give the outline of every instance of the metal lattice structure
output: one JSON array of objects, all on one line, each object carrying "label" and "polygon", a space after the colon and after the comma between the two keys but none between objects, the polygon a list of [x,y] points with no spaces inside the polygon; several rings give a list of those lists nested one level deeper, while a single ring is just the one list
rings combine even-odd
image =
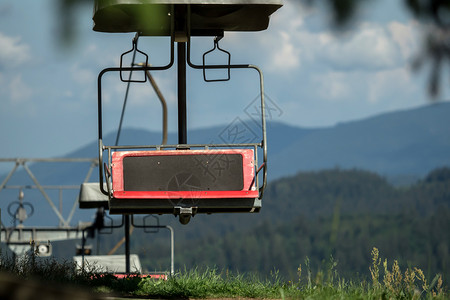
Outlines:
[{"label": "metal lattice structure", "polygon": [[[50,242],[65,240],[81,239],[83,235],[83,231],[93,224],[79,222],[77,226],[71,226],[76,209],[78,209],[79,201],[77,196],[73,201],[69,212],[65,217],[62,212],[62,207],[58,208],[54,200],[49,194],[49,190],[58,190],[62,197],[62,190],[70,190],[79,191],[79,185],[47,185],[41,184],[40,180],[32,171],[29,165],[35,163],[85,163],[89,164],[83,183],[89,181],[93,171],[98,165],[98,160],[93,158],[0,158],[0,163],[13,163],[14,165],[0,185],[0,201],[7,201],[2,196],[1,192],[7,189],[19,190],[19,200],[11,202],[7,211],[14,220],[15,226],[5,226],[3,222],[4,218],[3,215],[1,226],[1,241],[6,243],[13,252],[20,255],[28,251],[31,247],[35,246],[41,255],[49,255],[51,252],[51,246]],[[34,210],[32,203],[23,201],[23,191],[29,189],[38,190],[48,204],[48,209],[47,213],[52,213],[59,221],[59,226],[25,226],[24,223],[33,212]],[[15,172],[23,169],[33,183],[33,185],[16,184],[12,185],[8,185]]]}]

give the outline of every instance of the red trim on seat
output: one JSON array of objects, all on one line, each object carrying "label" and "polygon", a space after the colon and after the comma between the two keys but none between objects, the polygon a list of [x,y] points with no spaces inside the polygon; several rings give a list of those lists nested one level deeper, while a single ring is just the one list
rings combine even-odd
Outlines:
[{"label": "red trim on seat", "polygon": [[[249,190],[255,175],[254,162],[254,150],[250,149],[220,149],[218,150],[165,150],[143,151],[121,151],[112,153],[112,175],[113,197],[119,199],[214,199],[237,198],[257,198],[259,194],[258,190]],[[238,154],[242,155],[243,163],[243,184],[244,188],[242,190],[220,191],[124,191],[123,166],[123,158],[128,157],[159,156],[178,155],[216,155],[219,154]]]},{"label": "red trim on seat", "polygon": [[244,191],[114,191],[113,197],[119,199],[127,199],[125,198],[134,199],[200,199],[204,198],[211,199],[236,198],[256,198],[259,196],[259,192],[257,190],[253,191],[248,191],[242,190]]}]

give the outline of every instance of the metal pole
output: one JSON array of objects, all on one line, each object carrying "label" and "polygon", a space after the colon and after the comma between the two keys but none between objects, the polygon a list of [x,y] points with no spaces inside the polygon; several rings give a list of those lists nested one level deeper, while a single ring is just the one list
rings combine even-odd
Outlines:
[{"label": "metal pole", "polygon": [[178,144],[187,144],[187,117],[186,94],[186,42],[178,42],[177,45],[178,80]]},{"label": "metal pole", "polygon": [[149,80],[162,105],[163,119],[163,135],[162,144],[167,144],[167,116],[168,114],[167,109],[167,105],[165,99],[156,82],[150,72],[147,69],[146,73]]},{"label": "metal pole", "polygon": [[127,274],[130,273],[130,215],[125,215],[125,239],[125,260],[126,272]]},{"label": "metal pole", "polygon": [[60,213],[57,208],[43,188],[37,180],[37,179],[28,167],[26,163],[23,163],[23,168],[25,169],[29,176],[40,191],[41,193],[47,201],[55,213],[59,220],[65,226],[69,226],[68,222],[66,221]]},{"label": "metal pole", "polygon": [[174,273],[174,231],[172,227],[167,225],[166,228],[168,228],[170,230],[171,248],[171,274],[173,277]]},{"label": "metal pole", "polygon": [[[62,216],[63,210],[62,205],[63,207],[62,198],[62,189],[59,189],[59,211]],[[62,224],[60,220],[59,225],[59,227],[62,227]]]},{"label": "metal pole", "polygon": [[81,250],[82,262],[81,269],[82,267],[82,272],[84,272],[85,262],[85,231],[83,228],[82,233],[82,245]]}]

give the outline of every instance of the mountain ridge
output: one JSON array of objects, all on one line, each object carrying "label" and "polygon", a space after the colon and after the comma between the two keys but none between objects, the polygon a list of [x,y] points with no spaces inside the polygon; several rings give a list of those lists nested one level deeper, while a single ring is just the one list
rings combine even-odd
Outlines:
[{"label": "mountain ridge", "polygon": [[[358,168],[375,172],[383,176],[398,175],[411,175],[422,177],[435,168],[450,165],[450,117],[450,102],[443,102],[411,109],[377,115],[365,119],[341,123],[328,127],[310,128],[298,127],[278,122],[267,122],[269,176],[270,180],[292,175],[300,171],[308,171],[333,168]],[[160,144],[162,137],[161,133],[138,128],[124,128],[121,134],[121,145],[139,144],[143,145]],[[188,143],[226,143],[223,133],[230,125],[191,130],[188,135]],[[98,141],[92,141],[62,157],[98,157]],[[247,138],[258,143],[261,139],[259,125],[251,121],[241,121],[241,125],[247,129]],[[111,145],[115,142],[116,133],[110,132],[104,136],[103,143]],[[177,134],[172,132],[168,134],[168,144],[177,144]]]},{"label": "mountain ridge", "polygon": [[[319,128],[303,128],[276,122],[268,122],[267,128],[268,142],[268,178],[269,183],[282,178],[293,176],[298,173],[328,169],[359,169],[376,173],[386,178],[402,176],[408,179],[410,184],[437,168],[450,165],[450,117],[450,103],[446,102],[422,107],[379,115],[362,120],[341,123],[331,127]],[[66,184],[78,185],[85,179],[89,163],[83,165],[63,164],[62,165],[37,163],[29,166],[33,173],[41,184],[54,185]],[[218,126],[190,131],[188,137],[189,143],[226,143],[224,132],[231,127],[227,126]],[[158,144],[161,140],[161,133],[142,129],[123,129],[121,136],[121,144]],[[98,141],[93,141],[64,156],[67,157],[96,157],[98,153]],[[7,185],[34,184],[24,170],[18,170]],[[259,141],[259,125],[251,121],[241,121],[254,141]],[[0,196],[4,199],[16,199],[17,191],[3,190]],[[105,134],[104,142],[112,144],[115,140],[115,133]],[[177,136],[170,132],[168,142],[176,144]],[[89,181],[98,181],[98,171],[95,169]],[[0,175],[0,183],[6,178],[7,173]],[[27,197],[33,197],[31,191],[26,191]],[[6,205],[0,208],[7,209]]]},{"label": "mountain ridge", "polygon": [[[389,175],[412,174],[423,176],[431,170],[442,165],[450,165],[450,160],[447,154],[450,149],[450,136],[448,132],[450,125],[450,103],[440,103],[422,107],[379,115],[359,121],[352,121],[317,130],[294,143],[291,148],[285,149],[271,161],[281,165],[285,175],[292,175],[299,171],[305,171],[330,168],[338,166],[344,168],[360,168],[370,170],[385,176]],[[300,168],[294,168],[291,162],[285,163],[284,157],[296,157],[302,157],[302,163]],[[275,178],[279,177],[282,173],[276,173]]]}]

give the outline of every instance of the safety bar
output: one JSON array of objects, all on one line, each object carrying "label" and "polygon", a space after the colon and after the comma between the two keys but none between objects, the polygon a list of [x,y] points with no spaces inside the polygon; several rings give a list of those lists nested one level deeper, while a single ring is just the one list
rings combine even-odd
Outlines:
[{"label": "safety bar", "polygon": [[[258,160],[257,149],[262,147],[262,143],[225,144],[188,144],[178,145],[180,144],[172,145],[131,145],[111,146],[103,145],[102,140],[99,140],[99,176],[100,189],[103,194],[110,196],[112,189],[109,180],[107,180],[107,190],[104,189],[104,177],[109,179],[111,176],[110,170],[106,167],[111,165],[111,155],[113,150],[126,150],[149,149],[159,150],[164,149],[182,149],[201,148],[212,151],[225,148],[231,148],[235,149],[240,148],[245,148],[254,147],[254,165],[258,169],[252,182],[252,186],[255,182],[257,187],[259,184],[258,175],[262,168],[266,169],[264,163],[258,168]],[[103,152],[107,150],[108,154],[108,162],[107,164],[103,162]],[[259,195],[258,199],[262,199],[261,189],[260,187]]]}]

